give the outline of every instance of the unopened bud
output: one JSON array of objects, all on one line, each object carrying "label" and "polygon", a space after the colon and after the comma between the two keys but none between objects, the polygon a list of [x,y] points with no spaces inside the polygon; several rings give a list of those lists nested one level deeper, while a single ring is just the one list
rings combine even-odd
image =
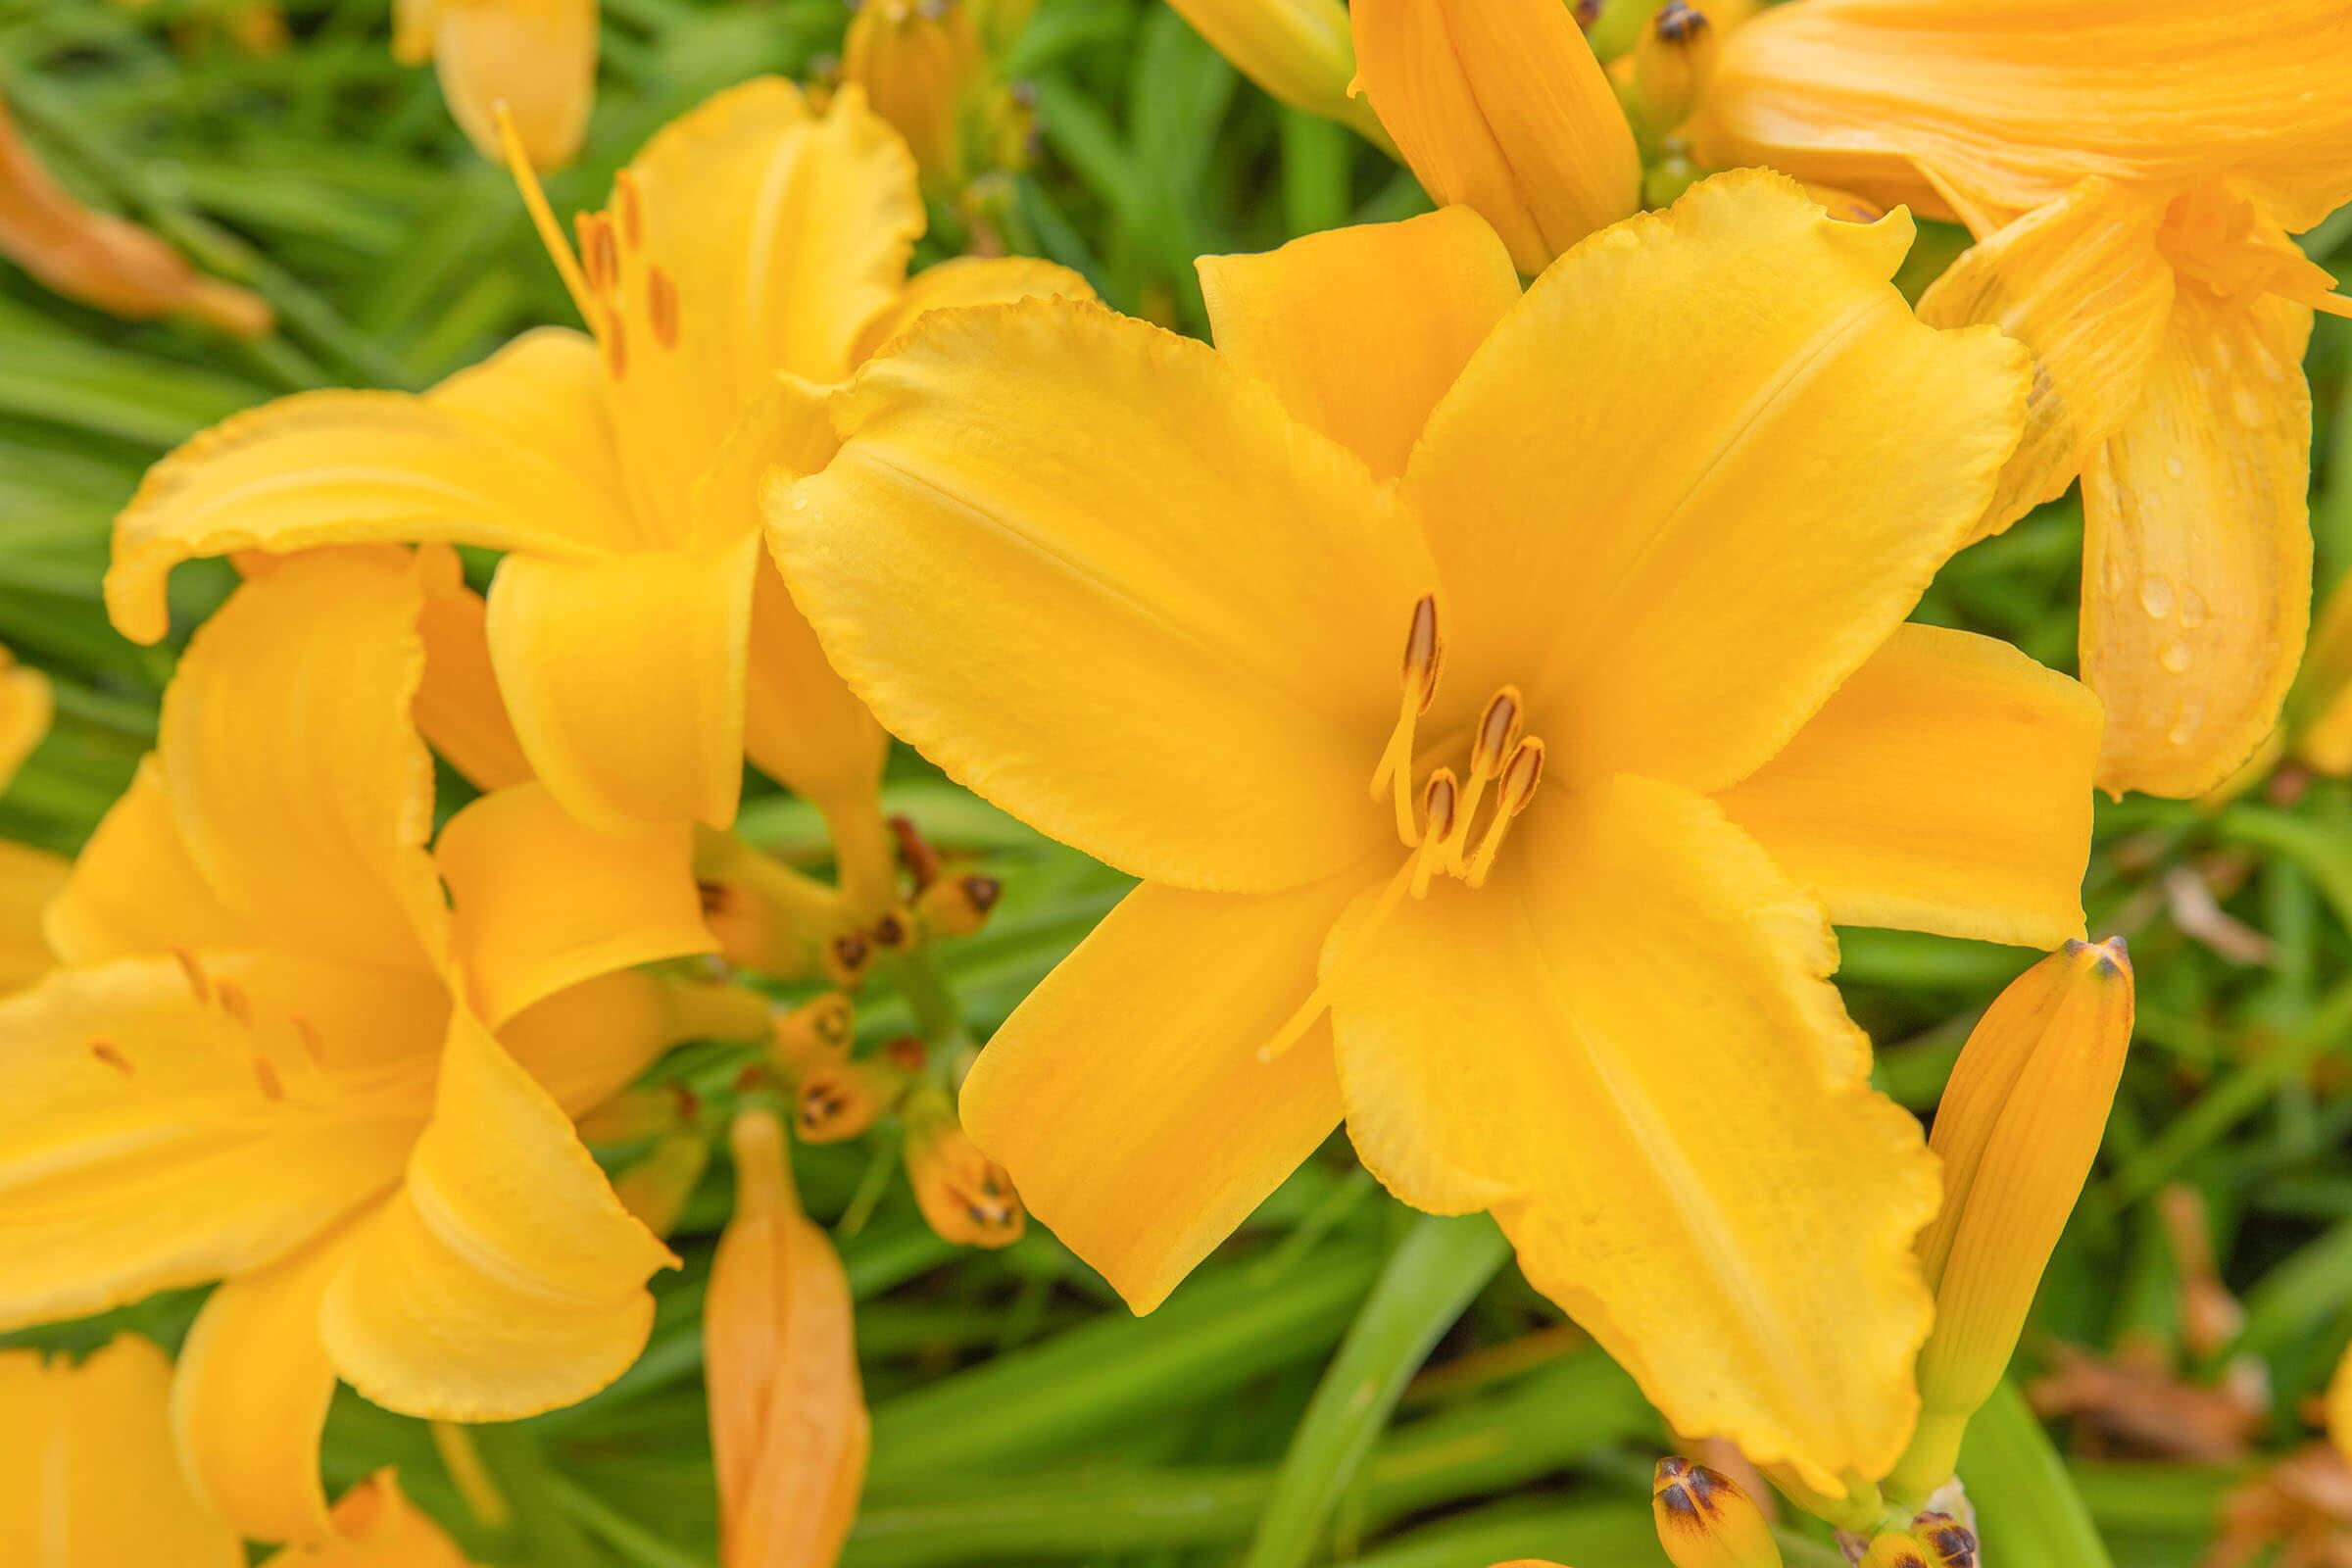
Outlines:
[{"label": "unopened bud", "polygon": [[981,1152],[959,1124],[943,1092],[932,1089],[919,1094],[905,1107],[906,1171],[920,1210],[935,1234],[952,1243],[994,1249],[1008,1246],[1024,1233],[1025,1211],[1006,1172]]},{"label": "unopened bud", "polygon": [[1727,1476],[1675,1455],[1658,1461],[1653,1488],[1653,1516],[1662,1547],[1675,1568],[1782,1568],[1783,1558],[1762,1511],[1749,1495]]},{"label": "unopened bud", "polygon": [[1860,1568],[1977,1568],[1978,1544],[1974,1533],[1947,1514],[1930,1513],[1917,1516],[1907,1530],[1883,1532],[1874,1537],[1860,1561]]},{"label": "unopened bud", "polygon": [[503,161],[495,108],[503,102],[530,167],[544,173],[567,166],[580,147],[593,104],[599,40],[597,0],[473,0],[431,8],[431,31],[406,30],[396,39],[396,53],[416,64],[419,44],[430,53],[449,111],[477,152],[495,164]]},{"label": "unopened bud", "polygon": [[665,1239],[674,1231],[686,1205],[708,1166],[710,1157],[709,1142],[697,1131],[683,1130],[662,1137],[646,1156],[620,1171],[612,1180],[612,1190],[623,1205],[657,1236]]},{"label": "unopened bud", "polygon": [[1682,0],[1667,0],[1643,29],[1635,50],[1633,79],[1636,102],[1644,124],[1654,137],[1668,134],[1687,120],[1713,72],[1721,47],[1717,30],[1706,14]]},{"label": "unopened bud", "polygon": [[1304,112],[1342,122],[1384,148],[1390,141],[1373,110],[1349,91],[1356,73],[1355,44],[1350,40],[1348,9],[1341,0],[1169,0],[1173,9],[1233,66],[1273,98]]},{"label": "unopened bud", "polygon": [[1355,0],[1350,13],[1359,65],[1357,80],[1419,180],[1438,203],[1468,205],[1494,225],[1522,273],[1538,273],[1575,241],[1635,212],[1640,202],[1641,161],[1631,127],[1586,37],[1563,0]]},{"label": "unopened bud", "polygon": [[797,1098],[795,1131],[804,1142],[814,1144],[840,1142],[862,1134],[904,1099],[912,1081],[908,1072],[880,1056],[820,1063],[803,1075]]},{"label": "unopened bud", "polygon": [[2126,948],[2120,938],[2097,944],[2077,941],[2034,966],[1998,997],[1972,1033],[1957,1062],[1935,1118],[1930,1146],[1943,1164],[1944,1205],[1919,1244],[1923,1274],[1936,1296],[1935,1325],[1918,1363],[1921,1414],[1912,1443],[1887,1479],[1895,1495],[1922,1499],[1950,1478],[1968,1419],[1993,1391],[2008,1364],[2044,1268],[2082,1188],[2103,1136],[2133,1025],[2133,979]]},{"label": "unopened bud", "polygon": [[700,1106],[694,1093],[681,1082],[649,1087],[623,1089],[580,1117],[575,1127],[582,1141],[592,1145],[613,1145],[630,1143],[673,1133],[693,1117]]},{"label": "unopened bud", "polygon": [[943,875],[917,897],[914,913],[924,930],[933,936],[948,937],[967,935],[980,929],[1003,895],[1003,884],[998,878],[978,873]]},{"label": "unopened bud", "polygon": [[855,1038],[855,1011],[849,996],[839,991],[826,993],[774,1018],[769,1056],[781,1076],[795,1083],[816,1068],[845,1058]]},{"label": "unopened bud", "polygon": [[882,952],[902,954],[912,950],[917,932],[912,912],[904,906],[895,906],[880,916],[867,932],[876,947]]},{"label": "unopened bud", "polygon": [[862,87],[873,109],[899,131],[912,151],[925,185],[937,191],[957,189],[968,175],[964,127],[985,75],[986,59],[977,26],[964,0],[864,0],[848,28],[842,61],[843,81]]}]

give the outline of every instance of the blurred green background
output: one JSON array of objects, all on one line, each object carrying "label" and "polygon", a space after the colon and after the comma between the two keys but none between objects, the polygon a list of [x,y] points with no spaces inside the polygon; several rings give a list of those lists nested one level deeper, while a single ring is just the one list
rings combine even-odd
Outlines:
[{"label": "blurred green background", "polygon": [[[835,1227],[859,1302],[858,1337],[875,1424],[871,1481],[847,1561],[866,1568],[993,1563],[1451,1568],[1533,1554],[1596,1568],[1661,1564],[1647,1519],[1648,1469],[1668,1438],[1628,1383],[1521,1281],[1486,1221],[1421,1221],[1388,1200],[1335,1142],[1152,1318],[1138,1321],[1040,1228],[1004,1254],[958,1252],[924,1230],[881,1140],[798,1154],[811,1211]],[[509,181],[457,136],[430,74],[394,65],[385,0],[290,0],[291,48],[249,57],[205,25],[231,3],[0,0],[0,90],[40,154],[85,200],[150,223],[207,269],[260,290],[279,311],[280,332],[252,345],[80,310],[0,265],[0,642],[56,679],[58,725],[0,804],[0,836],[73,851],[150,746],[173,648],[137,649],[110,631],[98,595],[111,517],[158,455],[230,411],[310,385],[427,386],[529,325],[571,318]],[[2129,936],[2140,977],[2139,1036],[2099,1166],[2046,1282],[2016,1369],[2053,1415],[2004,1401],[1980,1422],[1969,1455],[1993,1568],[2093,1568],[2090,1523],[2124,1568],[2184,1568],[2205,1556],[2225,1496],[2314,1440],[2314,1410],[2352,1329],[2352,788],[2261,786],[2228,806],[2104,801],[2086,895],[2094,933]],[[1340,128],[1279,108],[1240,79],[1168,10],[1140,0],[1046,0],[1009,65],[1036,87],[1042,147],[1000,216],[1008,242],[1081,269],[1115,306],[1197,332],[1203,325],[1191,259],[1427,206],[1410,177]],[[688,1568],[716,1560],[697,1317],[712,1240],[728,1209],[723,1161],[691,1205],[644,1361],[586,1405],[478,1435],[518,1522],[489,1531],[466,1514],[423,1428],[339,1394],[325,1444],[332,1489],[386,1463],[487,1562]],[[766,70],[803,75],[841,45],[841,0],[605,0],[603,86],[586,156],[550,185],[558,211],[601,203],[612,170],[657,127],[717,88]],[[944,959],[975,1032],[989,1030],[1119,896],[1119,877],[1012,824],[902,753],[888,793],[940,843],[984,857],[1009,889],[994,923]],[[1842,980],[1892,1095],[1926,1112],[1980,1007],[2029,960],[2014,950],[1877,931],[1847,933]],[[1953,561],[1919,614],[2005,637],[2055,667],[2073,668],[2080,519],[2070,500]],[[2323,587],[2352,563],[2352,322],[2322,317],[2309,363],[2318,413],[2314,520]],[[174,1345],[196,1304],[185,1293],[23,1340],[82,1348],[126,1324]],[[821,860],[814,815],[760,785],[746,809],[746,836]],[[218,562],[175,574],[175,627],[184,636],[232,580]],[[662,1068],[723,1099],[741,1056],[690,1050]],[[2323,263],[2352,258],[2343,213],[2305,241]],[[876,1039],[905,1028],[904,1006],[881,993],[860,1016]],[[1791,1563],[1838,1561],[1804,1530]],[[2197,1235],[2209,1235],[2219,1277],[2198,1268]]]}]

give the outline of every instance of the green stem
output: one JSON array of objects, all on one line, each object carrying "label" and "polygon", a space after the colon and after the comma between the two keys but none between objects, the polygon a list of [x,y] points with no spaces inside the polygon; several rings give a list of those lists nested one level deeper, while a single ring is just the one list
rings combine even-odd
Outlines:
[{"label": "green stem", "polygon": [[920,946],[897,957],[893,973],[899,990],[914,1013],[917,1034],[932,1048],[933,1058],[944,1066],[951,1083],[959,1083],[978,1048],[964,1022],[960,1007],[930,948]]},{"label": "green stem", "polygon": [[548,1486],[552,1494],[566,1513],[614,1551],[641,1568],[710,1568],[709,1562],[673,1547],[645,1527],[617,1512],[593,1493],[562,1477],[550,1475]]}]

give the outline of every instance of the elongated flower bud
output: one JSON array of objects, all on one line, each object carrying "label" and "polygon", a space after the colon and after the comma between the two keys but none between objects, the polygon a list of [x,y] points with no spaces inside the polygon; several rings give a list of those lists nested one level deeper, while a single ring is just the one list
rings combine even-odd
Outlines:
[{"label": "elongated flower bud", "polygon": [[1936,1298],[1935,1326],[1918,1363],[1922,1414],[1911,1446],[1888,1479],[1896,1495],[1924,1497],[1950,1477],[1968,1418],[1992,1392],[2008,1363],[2041,1276],[2092,1164],[2112,1106],[2133,1019],[2133,981],[2121,938],[2096,945],[2076,941],[2027,971],[1996,1000],[1972,1034],[1955,1067],[1935,1120],[1930,1146],[1943,1162],[1944,1206],[1920,1243],[1922,1269]]},{"label": "elongated flower bud", "polygon": [[1521,272],[1536,273],[1584,235],[1631,215],[1640,203],[1641,165],[1635,139],[1612,88],[1567,6],[1556,0],[1355,0],[1351,13],[1359,69],[1357,80],[1422,184],[1439,203],[1472,206],[1495,227]]},{"label": "elongated flower bud", "polygon": [[505,102],[524,152],[533,168],[544,173],[566,166],[579,151],[593,105],[599,35],[597,0],[404,0],[396,15],[395,55],[408,64],[433,59],[447,108],[476,151],[494,163],[504,162],[493,108]]},{"label": "elongated flower bud", "polygon": [[1675,1568],[1782,1568],[1783,1557],[1758,1505],[1731,1479],[1714,1470],[1673,1455],[1658,1462],[1653,1489],[1653,1516],[1663,1549]]},{"label": "elongated flower bud", "polygon": [[1339,0],[1168,0],[1196,31],[1250,79],[1275,99],[1299,110],[1347,124],[1382,147],[1390,147],[1389,136],[1371,108],[1349,94],[1356,72],[1355,45],[1350,39],[1348,9]]},{"label": "elongated flower bud", "polygon": [[1947,1514],[1928,1513],[1917,1516],[1907,1530],[1882,1532],[1873,1538],[1858,1568],[1978,1568],[1978,1542],[1974,1533]]},{"label": "elongated flower bud", "polygon": [[1643,30],[1635,52],[1633,81],[1641,116],[1651,134],[1668,133],[1688,119],[1712,71],[1720,49],[1719,33],[1707,13],[1684,0],[1668,0]]},{"label": "elongated flower bud", "polygon": [[872,108],[898,130],[912,151],[926,186],[949,190],[960,184],[966,173],[965,127],[988,66],[977,24],[965,0],[862,0],[846,35],[842,63],[843,79],[863,89]]},{"label": "elongated flower bud", "polygon": [[827,1236],[801,1213],[780,1126],[772,1113],[755,1108],[739,1114],[731,1134],[738,1185],[736,1209],[714,1255],[703,1324],[724,1568],[831,1568],[847,1536],[863,1478],[871,1435],[852,1334],[852,1301],[846,1277]]},{"label": "elongated flower bud", "polygon": [[969,934],[981,928],[1003,894],[1003,885],[998,878],[977,873],[944,875],[918,894],[913,909],[924,930],[932,935],[950,937]]}]

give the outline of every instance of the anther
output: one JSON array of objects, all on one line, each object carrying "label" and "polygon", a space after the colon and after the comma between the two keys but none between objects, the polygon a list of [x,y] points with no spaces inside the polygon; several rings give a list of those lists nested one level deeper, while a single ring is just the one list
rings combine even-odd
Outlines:
[{"label": "anther", "polygon": [[1521,738],[1524,725],[1524,704],[1517,687],[1505,685],[1493,696],[1483,711],[1473,741],[1466,797],[1461,808],[1462,829],[1451,847],[1451,868],[1458,874],[1466,862],[1468,832],[1489,781],[1499,774]]},{"label": "anther", "polygon": [[97,1036],[88,1042],[88,1049],[95,1059],[126,1076],[134,1075],[136,1070],[134,1065],[111,1040]]},{"label": "anther", "polygon": [[632,251],[641,247],[643,240],[643,222],[641,195],[637,179],[632,170],[624,168],[616,172],[614,179],[614,194],[621,220],[621,237]]},{"label": "anther", "polygon": [[1444,642],[1438,626],[1435,597],[1424,595],[1413,607],[1401,662],[1399,716],[1372,776],[1369,793],[1375,801],[1386,791],[1392,793],[1398,837],[1410,847],[1420,842],[1409,794],[1416,721],[1434,700],[1444,660]]},{"label": "anther", "polygon": [[1495,811],[1471,862],[1465,879],[1472,888],[1482,887],[1492,868],[1513,818],[1526,808],[1542,779],[1545,750],[1543,741],[1533,737],[1520,741],[1502,769]]},{"label": "anther", "polygon": [[326,1064],[323,1041],[319,1031],[308,1018],[300,1014],[289,1014],[289,1018],[305,1054],[315,1066],[322,1067]]},{"label": "anther", "polygon": [[679,296],[673,280],[658,266],[650,269],[646,280],[649,318],[656,341],[663,348],[675,348],[679,338]]},{"label": "anther", "polygon": [[251,1003],[245,992],[234,980],[223,978],[215,987],[219,1004],[222,1010],[241,1027],[251,1028],[253,1020]]},{"label": "anther", "polygon": [[1413,858],[1410,891],[1414,900],[1425,899],[1432,875],[1448,857],[1448,845],[1457,822],[1460,793],[1455,775],[1447,768],[1440,767],[1431,774],[1424,791],[1424,837]]},{"label": "anther", "polygon": [[268,1058],[257,1055],[252,1060],[252,1070],[261,1093],[265,1099],[273,1102],[282,1102],[285,1096],[282,1081],[274,1065]]},{"label": "anther", "polygon": [[198,959],[185,948],[174,946],[168,950],[183,973],[192,996],[199,1004],[209,1004],[212,999],[211,987],[207,976]]},{"label": "anther", "polygon": [[626,336],[622,320],[616,315],[608,320],[604,340],[609,374],[616,381],[625,378],[627,364]]},{"label": "anther", "polygon": [[1425,712],[1434,699],[1442,669],[1444,647],[1438,629],[1434,595],[1425,595],[1415,604],[1409,624],[1402,664],[1402,685],[1408,695],[1418,693],[1417,712]]}]

